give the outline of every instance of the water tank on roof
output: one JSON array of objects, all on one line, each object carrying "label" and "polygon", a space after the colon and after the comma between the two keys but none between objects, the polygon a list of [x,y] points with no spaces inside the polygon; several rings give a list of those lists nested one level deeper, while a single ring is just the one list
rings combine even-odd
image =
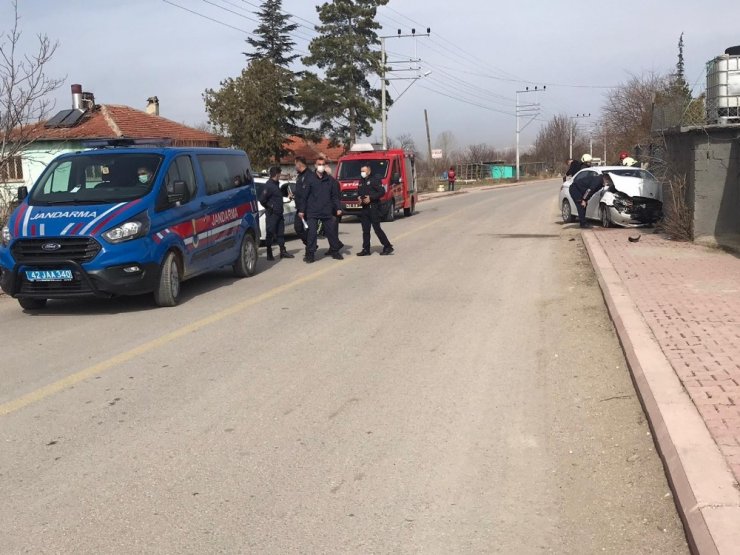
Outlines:
[{"label": "water tank on roof", "polygon": [[728,48],[724,54],[707,63],[707,85],[706,102],[708,121],[714,124],[727,124],[740,123],[740,46]]}]

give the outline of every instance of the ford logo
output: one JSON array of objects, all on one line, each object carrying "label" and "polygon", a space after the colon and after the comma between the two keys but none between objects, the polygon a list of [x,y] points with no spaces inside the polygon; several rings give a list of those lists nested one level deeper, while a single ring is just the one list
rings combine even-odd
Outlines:
[{"label": "ford logo", "polygon": [[44,243],[41,248],[45,251],[48,252],[53,252],[58,250],[62,248],[62,247],[63,246],[58,243]]}]

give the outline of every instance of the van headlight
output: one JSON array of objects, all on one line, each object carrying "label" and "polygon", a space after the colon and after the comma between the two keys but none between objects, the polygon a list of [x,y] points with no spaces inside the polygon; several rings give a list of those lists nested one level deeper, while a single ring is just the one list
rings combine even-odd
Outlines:
[{"label": "van headlight", "polygon": [[8,225],[7,225],[2,228],[1,237],[1,241],[2,245],[7,247],[13,239],[12,234]]},{"label": "van headlight", "polygon": [[103,233],[105,240],[113,244],[120,243],[146,236],[149,232],[150,228],[150,222],[148,214],[144,213]]}]

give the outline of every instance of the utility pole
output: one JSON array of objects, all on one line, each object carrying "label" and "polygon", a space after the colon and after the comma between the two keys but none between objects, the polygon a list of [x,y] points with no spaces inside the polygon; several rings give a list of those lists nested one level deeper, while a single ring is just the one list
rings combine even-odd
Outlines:
[{"label": "utility pole", "polygon": [[433,184],[434,170],[433,166],[432,151],[431,137],[429,124],[428,113],[427,109],[424,110],[424,112],[426,129],[428,152],[429,167],[430,173],[430,177],[432,180],[432,186]]},{"label": "utility pole", "polygon": [[[387,113],[388,112],[386,95],[387,87],[387,81],[392,79],[387,79],[387,64],[386,39],[393,38],[406,38],[429,37],[431,34],[431,29],[427,28],[426,33],[417,35],[414,28],[410,34],[403,35],[401,29],[398,29],[397,35],[380,36],[381,46],[381,66],[382,70],[381,81],[381,113],[382,135],[382,144],[383,150],[387,150],[388,146]],[[421,74],[414,78],[400,78],[397,80],[411,80],[412,82],[401,94],[398,98],[404,94],[413,83],[425,76],[429,75],[430,71],[422,76]],[[421,61],[417,58],[404,62],[396,62],[399,63],[417,63]],[[412,71],[420,71],[421,67],[411,68]]]},{"label": "utility pole", "polygon": [[607,159],[607,129],[605,124],[603,127],[603,142],[604,156],[603,158],[604,164],[608,164]]},{"label": "utility pole", "polygon": [[573,122],[574,120],[586,118],[590,118],[592,114],[588,113],[589,114],[576,114],[576,116],[572,116],[569,118],[570,126],[569,124],[570,130],[570,136],[569,145],[570,143],[569,152],[569,158],[573,160],[573,132],[575,124]]},{"label": "utility pole", "polygon": [[[536,85],[533,90],[528,87],[523,90],[516,91],[516,181],[520,181],[520,134],[527,126],[533,122],[540,113],[540,103],[520,104],[519,95],[528,93],[543,92],[547,89],[544,85],[541,90]],[[520,116],[526,116],[530,118],[523,127],[520,124]]]}]

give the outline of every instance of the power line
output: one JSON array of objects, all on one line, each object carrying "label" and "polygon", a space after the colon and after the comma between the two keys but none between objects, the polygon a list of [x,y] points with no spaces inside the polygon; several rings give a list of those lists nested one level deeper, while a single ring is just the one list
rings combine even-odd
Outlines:
[{"label": "power line", "polygon": [[493,108],[474,102],[469,101],[431,88],[420,84],[419,88],[423,89],[459,102],[467,104],[489,111],[502,114],[513,117],[515,117],[515,113],[507,112]]},{"label": "power line", "polygon": [[[463,56],[475,59],[503,75],[517,79],[521,82],[527,83],[528,81],[520,78],[513,74],[495,66],[491,65],[489,61],[482,59],[475,54],[467,51],[456,45],[456,42],[448,39],[439,45],[448,48],[453,48],[460,52]],[[412,18],[403,14],[389,6],[385,6],[386,9],[402,17],[415,24],[420,25],[420,23]],[[435,33],[435,36],[439,36],[444,39],[444,35],[440,33]],[[434,42],[437,43],[436,39]]]},{"label": "power line", "polygon": [[[210,0],[201,0],[205,3],[213,6],[235,15],[256,23],[260,25],[261,21],[252,17],[247,16],[220,5]],[[245,10],[239,6],[234,4],[228,0],[220,0],[223,2],[238,8],[239,10]],[[299,34],[293,31],[293,35],[294,34],[301,38],[306,39],[306,37]],[[310,37],[307,39],[310,40]]]},{"label": "power line", "polygon": [[[194,15],[223,26],[237,31],[249,37],[257,37],[253,33],[220,20],[176,3],[171,0],[161,0],[165,3],[180,9]],[[307,52],[296,49],[294,51],[302,55],[308,55]]]}]

